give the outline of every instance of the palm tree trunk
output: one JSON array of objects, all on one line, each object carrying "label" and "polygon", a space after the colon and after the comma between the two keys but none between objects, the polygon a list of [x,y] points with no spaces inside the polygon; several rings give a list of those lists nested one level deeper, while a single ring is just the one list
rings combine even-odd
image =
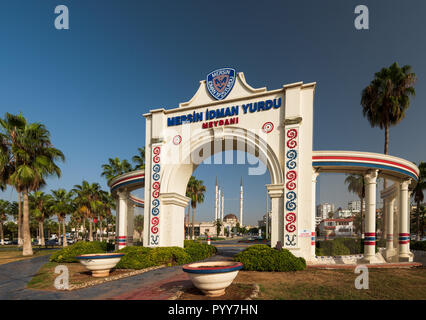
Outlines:
[{"label": "palm tree trunk", "polygon": [[65,216],[62,221],[63,233],[63,247],[67,247],[66,231],[65,224]]},{"label": "palm tree trunk", "polygon": [[22,238],[22,210],[21,193],[22,192],[18,191],[18,220],[17,218],[18,226],[18,245],[21,246],[22,246],[23,243]]},{"label": "palm tree trunk", "polygon": [[192,229],[191,233],[192,239],[193,240],[195,239],[194,234],[194,223],[195,209],[196,208],[192,207]]},{"label": "palm tree trunk", "polygon": [[361,237],[363,236],[364,232],[364,224],[363,209],[363,205],[364,201],[362,197],[361,198],[361,202],[360,206],[361,206],[360,210],[361,220]]},{"label": "palm tree trunk", "polygon": [[29,222],[29,210],[28,191],[24,189],[23,194],[23,219],[22,224],[23,238],[23,256],[26,256],[33,255],[33,252],[31,242],[31,238]]},{"label": "palm tree trunk", "polygon": [[416,207],[417,215],[417,233],[416,240],[419,241],[420,241],[420,201],[417,201],[417,209]]},{"label": "palm tree trunk", "polygon": [[62,245],[61,234],[61,221],[58,215],[58,245]]},{"label": "palm tree trunk", "polygon": [[186,223],[187,221],[186,230],[187,234],[187,238],[189,238],[189,230],[188,226],[190,219],[190,206],[188,203],[188,209]]},{"label": "palm tree trunk", "polygon": [[103,231],[102,230],[102,222],[100,218],[99,220],[100,234],[100,241],[102,241],[103,240],[102,235]]},{"label": "palm tree trunk", "polygon": [[89,218],[89,241],[93,241],[93,231],[91,218]]},{"label": "palm tree trunk", "polygon": [[0,221],[0,245],[4,245],[4,238],[3,227],[3,223],[4,222]]},{"label": "palm tree trunk", "polygon": [[40,223],[40,245],[44,246],[45,244],[44,229],[44,223],[42,220]]}]

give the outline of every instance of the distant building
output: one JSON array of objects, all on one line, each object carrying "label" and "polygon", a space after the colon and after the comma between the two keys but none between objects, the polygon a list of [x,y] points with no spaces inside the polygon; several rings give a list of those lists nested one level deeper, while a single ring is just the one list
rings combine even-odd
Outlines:
[{"label": "distant building", "polygon": [[334,212],[334,204],[324,203],[317,205],[316,210],[316,216],[315,218],[317,226],[322,220],[323,220],[328,218],[328,214],[331,212]]},{"label": "distant building", "polygon": [[[361,200],[356,200],[348,202],[348,210],[354,213],[359,213],[361,210]],[[365,211],[365,200],[363,203],[363,211]]]},{"label": "distant building", "polygon": [[352,216],[354,212],[348,209],[344,209],[340,208],[335,212],[334,218],[341,219],[348,218],[352,217]]},{"label": "distant building", "polygon": [[319,226],[321,236],[322,235],[326,235],[326,233],[331,231],[330,235],[333,236],[339,237],[340,236],[352,236],[353,232],[353,221],[352,217],[347,219],[326,219],[322,220]]}]

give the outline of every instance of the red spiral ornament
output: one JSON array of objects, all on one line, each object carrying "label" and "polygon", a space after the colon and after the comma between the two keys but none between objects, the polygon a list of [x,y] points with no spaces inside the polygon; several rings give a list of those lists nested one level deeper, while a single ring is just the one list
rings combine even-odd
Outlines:
[{"label": "red spiral ornament", "polygon": [[157,182],[155,182],[152,184],[152,188],[155,189],[160,189],[160,184],[157,180]]},{"label": "red spiral ornament", "polygon": [[153,154],[158,155],[160,154],[161,150],[162,149],[158,146],[153,149]]},{"label": "red spiral ornament", "polygon": [[157,155],[153,157],[154,164],[155,163],[159,163],[160,161],[160,157]]},{"label": "red spiral ornament", "polygon": [[295,227],[294,223],[296,220],[296,214],[291,212],[289,214],[288,212],[285,218],[288,222],[285,227],[287,231],[292,233],[293,232],[296,230],[296,225]]},{"label": "red spiral ornament", "polygon": [[294,223],[296,220],[296,214],[292,212],[288,213],[287,213],[286,217],[286,221],[288,221],[290,223]]},{"label": "red spiral ornament", "polygon": [[153,226],[151,228],[151,232],[155,234],[158,233],[158,229],[157,225],[159,224],[159,218],[157,217],[153,217],[151,221],[151,222]]},{"label": "red spiral ornament", "polygon": [[292,170],[287,172],[286,177],[289,181],[287,182],[286,187],[289,190],[294,190],[296,187],[296,183],[294,181],[296,180],[297,176],[297,175],[296,171]]},{"label": "red spiral ornament", "polygon": [[159,190],[157,189],[158,190],[154,190],[152,193],[152,195],[155,199],[159,197]]},{"label": "red spiral ornament", "polygon": [[290,224],[290,223],[286,225],[286,230],[291,233],[295,231],[296,229],[295,225],[294,224]]},{"label": "red spiral ornament", "polygon": [[297,130],[295,129],[291,129],[287,131],[287,136],[290,140],[287,141],[287,147],[291,149],[296,147],[297,145],[297,141],[296,143],[295,139],[297,136]]}]

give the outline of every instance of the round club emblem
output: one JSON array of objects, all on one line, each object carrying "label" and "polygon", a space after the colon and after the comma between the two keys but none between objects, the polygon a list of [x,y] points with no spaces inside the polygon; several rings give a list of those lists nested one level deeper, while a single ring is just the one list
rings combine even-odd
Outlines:
[{"label": "round club emblem", "polygon": [[181,143],[182,139],[183,138],[179,135],[177,135],[173,138],[173,142],[175,145],[179,145]]},{"label": "round club emblem", "polygon": [[267,122],[263,124],[262,128],[263,132],[268,133],[270,133],[274,128],[274,126],[272,122]]}]

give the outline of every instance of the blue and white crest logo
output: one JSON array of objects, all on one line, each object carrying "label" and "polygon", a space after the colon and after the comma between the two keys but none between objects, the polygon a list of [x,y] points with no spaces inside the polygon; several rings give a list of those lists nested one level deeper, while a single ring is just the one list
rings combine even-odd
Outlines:
[{"label": "blue and white crest logo", "polygon": [[223,100],[229,94],[233,87],[235,82],[235,76],[236,74],[235,69],[229,68],[224,68],[213,71],[207,75],[207,81],[206,79],[207,88],[211,95],[217,100]]}]

